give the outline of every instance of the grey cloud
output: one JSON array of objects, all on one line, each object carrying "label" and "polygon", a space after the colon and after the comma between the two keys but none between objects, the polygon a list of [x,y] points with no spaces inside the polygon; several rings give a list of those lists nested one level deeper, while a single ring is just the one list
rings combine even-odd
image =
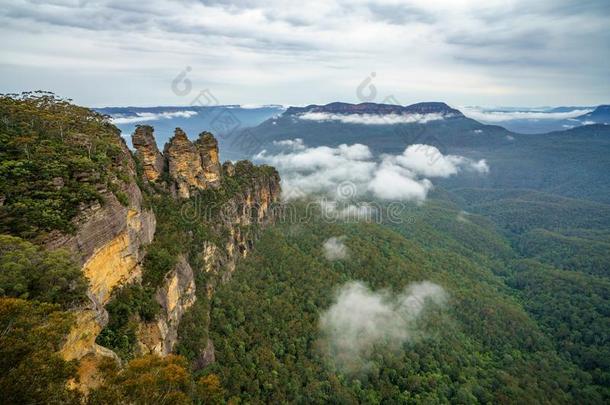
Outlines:
[{"label": "grey cloud", "polygon": [[514,32],[514,28],[507,27],[503,29],[495,28],[488,30],[484,33],[478,32],[462,31],[451,36],[447,39],[450,44],[461,45],[472,47],[500,47],[508,49],[525,49],[533,51],[546,47],[551,39],[551,36],[549,32],[541,28],[527,29],[521,32]]},{"label": "grey cloud", "polygon": [[374,18],[394,24],[404,24],[412,22],[418,22],[427,24],[431,24],[437,21],[437,18],[431,13],[420,8],[404,4],[389,4],[370,2],[367,6]]},{"label": "grey cloud", "polygon": [[[610,4],[606,1],[560,1],[491,0],[482,6],[464,2],[443,2],[368,0],[336,0],[295,3],[278,0],[246,0],[241,2],[184,0],[180,1],[85,0],[5,0],[0,10],[0,40],[3,44],[3,65],[17,67],[0,79],[0,89],[11,87],[35,66],[39,70],[28,78],[32,83],[60,68],[75,77],[72,86],[60,86],[72,98],[105,104],[109,101],[77,84],[85,80],[121,82],[127,65],[131,67],[130,86],[115,89],[123,104],[134,103],[134,94],[148,94],[148,104],[187,101],[173,99],[169,91],[151,87],[151,78],[136,72],[136,68],[156,72],[158,87],[174,78],[178,68],[199,66],[206,83],[223,83],[213,90],[231,103],[316,103],[353,99],[355,87],[368,72],[377,71],[376,83],[381,97],[390,94],[412,102],[440,98],[455,104],[508,103],[530,104],[571,103],[593,104],[606,102],[609,93],[610,55]],[[45,88],[52,90],[61,89],[53,80]],[[152,98],[163,92],[167,93],[163,99]]]}]

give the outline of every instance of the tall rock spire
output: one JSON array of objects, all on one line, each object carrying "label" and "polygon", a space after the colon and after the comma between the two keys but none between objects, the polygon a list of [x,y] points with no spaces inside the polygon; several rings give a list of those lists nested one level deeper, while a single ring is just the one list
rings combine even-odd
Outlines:
[{"label": "tall rock spire", "polygon": [[204,175],[209,186],[215,188],[220,186],[221,170],[221,166],[219,161],[218,142],[212,133],[205,131],[199,134],[199,138],[195,143],[200,155]]},{"label": "tall rock spire", "polygon": [[193,143],[188,138],[185,132],[181,128],[176,128],[173,136],[166,145],[162,155],[158,150],[151,126],[144,125],[137,127],[132,137],[133,144],[143,165],[145,178],[151,181],[157,181],[162,174],[166,164],[172,182],[170,185],[180,198],[188,198],[192,195],[192,191],[220,187],[222,173],[222,169],[219,159],[218,143],[212,133],[205,131],[200,134],[198,140]]},{"label": "tall rock spire", "polygon": [[180,198],[189,198],[191,194],[190,188],[200,189],[208,188],[205,178],[199,152],[195,146],[188,138],[185,132],[181,128],[176,128],[174,136],[170,140],[165,146],[164,155],[167,160],[170,177],[175,181],[178,194]]},{"label": "tall rock spire", "polygon": [[153,134],[154,128],[145,124],[137,127],[132,137],[132,142],[143,165],[144,174],[149,181],[156,181],[161,176],[164,166],[164,159],[162,155],[159,151]]}]

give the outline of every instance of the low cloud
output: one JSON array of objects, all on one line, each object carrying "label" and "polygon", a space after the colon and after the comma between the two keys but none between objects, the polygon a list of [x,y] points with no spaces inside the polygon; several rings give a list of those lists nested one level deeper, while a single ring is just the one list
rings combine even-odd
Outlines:
[{"label": "low cloud", "polygon": [[348,197],[356,197],[353,193],[366,190],[362,186],[366,184],[372,177],[377,165],[372,159],[372,155],[368,147],[360,144],[348,145],[343,144],[335,148],[325,146],[317,147],[301,147],[302,143],[296,140],[292,144],[284,143],[287,151],[272,155],[263,150],[254,159],[274,166],[281,172],[284,198],[313,194],[322,194],[331,198],[342,198],[339,188],[340,183],[354,184],[354,189],[350,191]]},{"label": "low cloud", "polygon": [[365,221],[370,222],[378,219],[380,214],[377,207],[367,202],[357,202],[357,203],[329,200],[324,198],[317,201],[320,207],[323,218],[330,220],[336,219],[345,220],[346,222],[361,221]]},{"label": "low cloud", "polygon": [[387,290],[373,291],[361,282],[350,282],[341,287],[337,294],[335,303],[320,316],[319,326],[321,333],[321,349],[331,364],[346,373],[355,373],[366,372],[375,349],[399,350],[405,344],[425,336],[425,332],[421,327],[420,321],[425,317],[429,310],[444,306],[448,299],[448,295],[441,285],[426,281],[408,285],[401,294],[393,294]]},{"label": "low cloud", "polygon": [[346,238],[344,235],[339,237],[332,237],[326,240],[323,245],[323,249],[325,258],[330,261],[342,260],[347,258],[348,254],[348,249],[344,242]]},{"label": "low cloud", "polygon": [[388,200],[424,201],[428,192],[432,187],[431,181],[427,179],[417,179],[412,171],[410,171],[398,165],[385,161],[380,166],[369,183],[367,188],[377,197]]},{"label": "low cloud", "polygon": [[137,113],[132,116],[125,116],[121,115],[113,116],[111,119],[113,124],[128,124],[151,121],[155,121],[163,119],[184,118],[189,118],[198,114],[196,111],[186,110],[188,111],[164,112],[159,113],[145,112]]},{"label": "low cloud", "polygon": [[489,168],[485,160],[475,161],[461,156],[453,155],[444,155],[434,146],[422,144],[415,144],[406,148],[402,155],[396,156],[393,160],[403,167],[414,171],[419,174],[430,177],[448,177],[456,174],[461,170],[471,170],[481,173],[485,173],[489,172]]},{"label": "low cloud", "polygon": [[524,111],[501,111],[487,110],[474,107],[461,107],[460,109],[467,117],[486,123],[497,123],[516,120],[562,120],[575,118],[592,111],[592,109],[576,109],[569,111],[561,112],[539,111],[534,110]]},{"label": "low cloud", "polygon": [[292,140],[288,139],[290,140],[273,141],[274,145],[282,147],[286,147],[295,150],[301,150],[305,149],[305,146],[302,139],[300,138],[296,138]]},{"label": "low cloud", "polygon": [[[343,144],[336,147],[307,147],[301,139],[276,141],[274,145],[282,147],[286,150],[275,155],[262,150],[254,159],[277,167],[282,176],[284,199],[294,199],[313,194],[321,195],[332,200],[350,201],[360,198],[367,194],[380,199],[408,201],[423,201],[433,186],[429,178],[438,177],[445,178],[466,171],[484,174],[489,172],[489,166],[485,160],[475,161],[462,156],[452,155],[444,155],[434,146],[419,144],[408,146],[401,155],[382,155],[375,158],[367,146],[360,144],[347,145]],[[360,213],[370,214],[366,207],[352,207],[348,214]],[[343,214],[329,204],[329,209]]]},{"label": "low cloud", "polygon": [[232,108],[251,109],[271,109],[284,110],[287,108],[283,106],[275,104],[242,104],[238,106],[227,106],[227,108]]},{"label": "low cloud", "polygon": [[338,114],[319,112],[308,112],[298,116],[301,120],[322,121],[338,121],[342,123],[353,124],[376,125],[388,125],[414,123],[418,123],[423,124],[431,121],[442,120],[449,116],[440,113],[418,114]]}]

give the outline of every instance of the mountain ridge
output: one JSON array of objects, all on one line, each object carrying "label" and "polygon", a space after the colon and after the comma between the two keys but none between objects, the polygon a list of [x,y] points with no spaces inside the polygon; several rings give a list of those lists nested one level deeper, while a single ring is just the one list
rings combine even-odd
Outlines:
[{"label": "mountain ridge", "polygon": [[289,107],[284,113],[284,115],[296,115],[311,112],[316,112],[342,114],[428,114],[432,113],[443,114],[452,114],[459,117],[463,117],[463,114],[458,110],[451,107],[443,102],[422,102],[404,106],[393,104],[389,104],[368,102],[356,104],[341,102],[333,102],[323,105],[311,104],[305,107]]},{"label": "mountain ridge", "polygon": [[593,111],[583,115],[577,117],[578,120],[593,121],[598,124],[603,123],[610,123],[610,105],[599,105]]}]

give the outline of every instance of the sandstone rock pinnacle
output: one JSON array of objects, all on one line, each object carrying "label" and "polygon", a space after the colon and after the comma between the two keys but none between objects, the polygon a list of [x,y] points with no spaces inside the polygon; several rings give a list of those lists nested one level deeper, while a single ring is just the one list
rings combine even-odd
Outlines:
[{"label": "sandstone rock pinnacle", "polygon": [[137,127],[132,137],[132,142],[134,147],[137,151],[137,153],[143,164],[144,174],[149,181],[156,181],[161,176],[164,166],[164,161],[163,157],[159,151],[153,134],[154,129],[150,126],[146,125],[142,125]]},{"label": "sandstone rock pinnacle", "polygon": [[209,186],[215,188],[220,186],[221,170],[221,166],[219,160],[218,143],[212,133],[205,131],[199,135],[199,139],[195,143],[195,144],[199,152],[202,164],[204,175]]}]

